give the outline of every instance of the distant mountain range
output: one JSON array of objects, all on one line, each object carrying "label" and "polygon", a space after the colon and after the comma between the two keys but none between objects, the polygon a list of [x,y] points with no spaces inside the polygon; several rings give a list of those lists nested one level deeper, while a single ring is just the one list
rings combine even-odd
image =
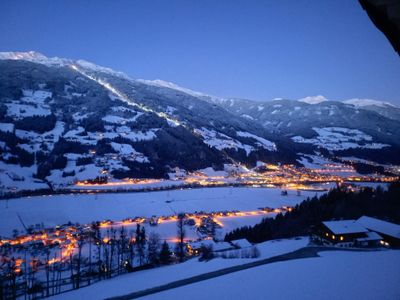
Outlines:
[{"label": "distant mountain range", "polygon": [[322,96],[310,97],[298,100],[255,101],[243,99],[228,99],[206,95],[160,80],[135,80],[122,73],[81,60],[58,58],[48,58],[36,52],[2,52],[0,59],[0,186],[7,190],[14,188],[19,189],[42,188],[44,184],[67,183],[107,175],[115,178],[136,177],[167,177],[170,172],[178,168],[191,171],[209,167],[220,170],[227,164],[242,164],[252,167],[259,161],[266,162],[298,163],[303,154],[320,154],[331,158],[352,156],[381,163],[400,163],[400,108],[385,102],[370,100],[329,101]]}]

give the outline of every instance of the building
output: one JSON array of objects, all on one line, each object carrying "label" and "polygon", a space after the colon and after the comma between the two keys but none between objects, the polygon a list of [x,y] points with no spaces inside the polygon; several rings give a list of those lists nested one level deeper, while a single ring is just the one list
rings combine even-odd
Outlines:
[{"label": "building", "polygon": [[249,248],[253,245],[246,239],[239,239],[237,240],[232,240],[230,243],[236,248],[241,249],[245,248]]},{"label": "building", "polygon": [[227,242],[215,242],[215,241],[211,239],[206,239],[208,240],[204,240],[192,242],[187,243],[186,246],[187,250],[190,255],[200,255],[203,247],[212,247],[213,252],[219,252],[236,249],[235,248],[232,244],[231,244]]},{"label": "building", "polygon": [[341,220],[337,221],[329,221],[323,222],[318,226],[315,227],[312,234],[312,239],[321,243],[327,245],[342,247],[359,247],[378,246],[382,238],[379,234],[370,231],[355,220]]},{"label": "building", "polygon": [[366,237],[357,238],[355,241],[355,246],[362,247],[376,247],[381,245],[383,240],[381,236],[377,233],[372,231],[370,231],[366,233]]},{"label": "building", "polygon": [[159,218],[158,217],[153,215],[150,219],[149,222],[150,226],[157,226],[159,222]]},{"label": "building", "polygon": [[400,225],[367,216],[361,216],[357,221],[360,225],[371,231],[378,233],[383,239],[381,244],[385,246],[396,247],[396,248],[400,247]]}]

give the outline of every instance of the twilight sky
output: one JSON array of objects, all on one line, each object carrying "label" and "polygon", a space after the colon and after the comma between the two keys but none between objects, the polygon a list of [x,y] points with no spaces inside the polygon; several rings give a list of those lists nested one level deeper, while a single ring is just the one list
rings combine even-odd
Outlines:
[{"label": "twilight sky", "polygon": [[49,56],[83,59],[124,72],[134,78],[167,80],[191,89],[219,96],[268,100],[278,97],[297,99],[307,96],[321,94],[332,100],[340,100],[352,98],[369,98],[389,101],[400,105],[400,59],[384,36],[372,23],[357,1],[341,0],[308,1],[278,0],[273,1],[235,0],[186,0],[98,1],[70,0],[60,1],[48,0],[35,1],[1,0],[0,5],[0,51],[37,51]]}]

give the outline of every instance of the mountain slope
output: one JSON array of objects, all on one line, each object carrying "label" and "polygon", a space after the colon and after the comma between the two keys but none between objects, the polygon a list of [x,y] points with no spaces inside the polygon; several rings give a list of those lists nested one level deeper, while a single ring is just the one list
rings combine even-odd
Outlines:
[{"label": "mountain slope", "polygon": [[55,58],[46,58],[41,54],[31,53],[0,53],[0,177],[2,189],[43,188],[45,182],[51,185],[72,183],[77,180],[92,179],[101,176],[120,178],[166,177],[171,170],[177,167],[190,171],[207,167],[222,168],[224,163],[242,163],[252,166],[259,160],[274,162],[278,161],[295,162],[296,156],[289,146],[292,142],[287,138],[275,137],[258,124],[235,116],[221,107],[202,100],[188,93],[131,79],[124,74],[86,62]]},{"label": "mountain slope", "polygon": [[241,99],[226,99],[195,92],[166,81],[133,80],[123,73],[84,61],[61,58],[48,58],[36,52],[0,52],[0,188],[5,191],[27,189],[34,189],[73,183],[78,180],[94,179],[98,177],[111,179],[132,178],[163,178],[177,168],[191,171],[209,167],[222,170],[225,164],[242,164],[255,167],[257,161],[291,163],[298,164],[302,162],[301,156],[318,153],[332,159],[352,156],[381,163],[400,163],[400,114],[397,107],[372,101],[357,101],[351,104],[327,100],[324,96],[306,97],[300,101],[282,100],[263,102]]},{"label": "mountain slope", "polygon": [[[294,100],[281,99],[270,101],[257,101],[242,99],[221,98],[195,92],[189,91],[191,95],[196,95],[200,99],[216,104],[241,118],[261,125],[275,136],[287,137],[296,143],[290,145],[291,149],[298,153],[321,153],[332,158],[347,156],[352,156],[381,163],[400,164],[400,108],[388,102],[366,99],[352,99],[344,101],[331,101],[320,95]],[[170,83],[170,88],[183,89]]]},{"label": "mountain slope", "polygon": [[259,101],[236,99],[209,99],[211,103],[216,103],[239,117],[256,122],[272,133],[291,138],[295,143],[294,149],[296,152],[317,151],[329,156],[354,156],[383,163],[399,163],[400,143],[400,109],[391,105],[379,105],[368,103],[362,106],[335,101],[313,101],[312,104],[302,101],[291,100]]}]

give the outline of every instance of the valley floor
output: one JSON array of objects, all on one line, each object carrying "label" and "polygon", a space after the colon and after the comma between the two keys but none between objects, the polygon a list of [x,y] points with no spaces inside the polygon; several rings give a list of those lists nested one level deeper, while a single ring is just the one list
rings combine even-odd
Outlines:
[{"label": "valley floor", "polygon": [[[120,221],[128,217],[146,217],[176,214],[181,212],[237,210],[244,211],[256,210],[263,207],[277,208],[283,206],[293,206],[308,198],[322,192],[304,191],[301,196],[297,196],[296,190],[289,190],[287,196],[282,196],[280,188],[245,188],[225,187],[223,188],[209,188],[137,193],[64,195],[44,196],[29,197],[0,201],[0,236],[11,236],[13,229],[24,230],[19,216],[26,226],[38,224],[42,224],[46,227],[51,227],[69,222],[82,224],[109,219],[115,221]],[[258,216],[252,218],[247,218],[245,223],[238,218],[234,220],[229,220],[226,227],[228,231],[244,225],[251,225],[260,221],[262,217]],[[176,226],[171,226],[171,235],[176,236]]]}]

